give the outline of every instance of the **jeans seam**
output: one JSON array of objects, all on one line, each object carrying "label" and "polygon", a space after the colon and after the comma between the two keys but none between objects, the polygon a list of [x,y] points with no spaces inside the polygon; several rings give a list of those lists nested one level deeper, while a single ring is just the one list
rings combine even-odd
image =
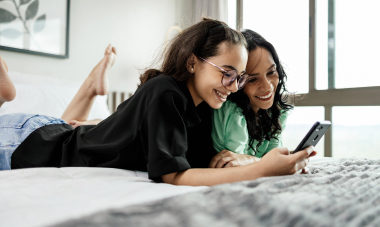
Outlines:
[{"label": "jeans seam", "polygon": [[0,145],[0,147],[7,147],[14,146],[18,146],[22,143],[14,143],[16,144],[12,144]]}]

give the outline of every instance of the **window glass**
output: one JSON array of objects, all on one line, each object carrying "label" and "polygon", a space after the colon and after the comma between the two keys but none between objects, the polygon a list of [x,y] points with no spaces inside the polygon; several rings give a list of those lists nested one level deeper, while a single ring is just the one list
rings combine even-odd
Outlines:
[{"label": "window glass", "polygon": [[316,57],[316,79],[315,83],[316,85],[316,89],[320,90],[328,88],[328,4],[328,0],[317,0],[316,3],[316,33],[315,31],[316,37],[316,51],[315,49]]},{"label": "window glass", "polygon": [[266,39],[273,44],[288,76],[287,86],[289,91],[293,92],[302,93],[308,92],[309,59],[308,55],[309,45],[308,39],[309,35],[309,1],[301,0],[264,0],[251,0],[243,2],[243,28],[248,28],[261,34]]},{"label": "window glass", "polygon": [[380,86],[380,78],[377,72],[372,66],[377,66],[379,61],[378,55],[380,51],[380,29],[378,29],[380,18],[379,10],[380,8],[380,1],[374,0],[364,0],[360,1],[354,0],[335,0],[335,19],[336,23],[335,27],[336,41],[336,56],[335,60],[336,64],[335,79],[336,88],[360,87],[369,86]]},{"label": "window glass", "polygon": [[333,107],[333,142],[332,153],[333,157],[344,158],[350,158],[354,157],[359,158],[368,158],[379,159],[380,157],[380,117],[380,107]]},{"label": "window glass", "polygon": [[[318,107],[296,107],[289,113],[285,129],[282,134],[282,138],[283,144],[286,147],[290,150],[294,150],[298,145],[309,130],[316,121],[320,121],[325,119],[324,116],[324,107],[316,106]],[[324,137],[319,142],[315,148],[318,153],[317,156],[324,156]]]}]

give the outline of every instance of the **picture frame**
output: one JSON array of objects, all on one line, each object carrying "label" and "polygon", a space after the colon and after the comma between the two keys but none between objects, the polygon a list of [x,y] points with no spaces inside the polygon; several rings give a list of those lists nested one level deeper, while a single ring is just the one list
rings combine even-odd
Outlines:
[{"label": "picture frame", "polygon": [[9,51],[13,51],[30,54],[61,58],[69,58],[69,24],[70,0],[0,0],[0,49]]}]

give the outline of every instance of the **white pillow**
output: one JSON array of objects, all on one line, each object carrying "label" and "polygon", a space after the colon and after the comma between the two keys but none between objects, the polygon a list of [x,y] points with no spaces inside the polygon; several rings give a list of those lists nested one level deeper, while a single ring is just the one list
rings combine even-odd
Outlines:
[{"label": "white pillow", "polygon": [[[16,97],[13,101],[4,103],[0,108],[0,114],[17,113],[30,113],[41,114],[60,118],[62,114],[76,93],[80,86],[80,84],[65,80],[43,76],[13,72],[9,72],[9,76],[15,85],[16,89]],[[107,96],[98,96],[95,101],[89,115],[89,119],[94,119],[96,118],[103,119],[109,116],[110,114],[107,104]]]}]

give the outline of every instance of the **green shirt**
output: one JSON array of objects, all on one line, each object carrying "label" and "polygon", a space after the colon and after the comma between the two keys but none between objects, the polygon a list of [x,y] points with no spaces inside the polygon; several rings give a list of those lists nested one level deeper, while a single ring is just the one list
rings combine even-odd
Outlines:
[{"label": "green shirt", "polygon": [[[278,137],[278,140],[273,138],[270,140],[264,140],[257,150],[256,153],[249,145],[249,137],[246,120],[242,112],[241,108],[237,106],[237,104],[228,100],[223,105],[220,109],[214,110],[213,117],[212,135],[213,145],[215,149],[219,152],[225,149],[236,153],[252,155],[260,158],[268,152],[274,148],[282,146],[281,133]],[[280,123],[282,127],[282,131],[284,129],[287,116],[287,112],[283,112],[280,117]],[[258,142],[254,140],[253,147],[256,147]]]}]

